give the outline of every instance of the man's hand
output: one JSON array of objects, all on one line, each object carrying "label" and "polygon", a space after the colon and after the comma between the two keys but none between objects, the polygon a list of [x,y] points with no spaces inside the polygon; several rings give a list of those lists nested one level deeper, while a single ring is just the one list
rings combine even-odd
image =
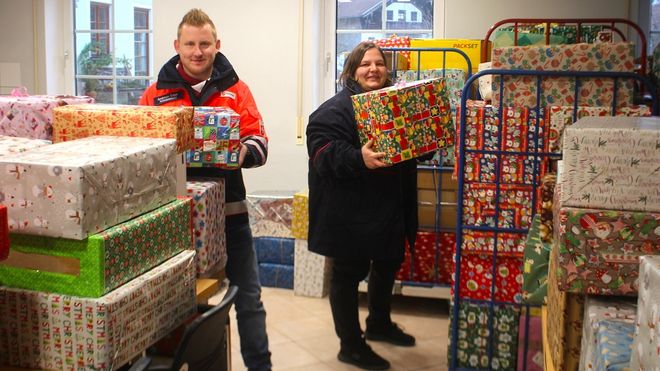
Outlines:
[{"label": "man's hand", "polygon": [[385,152],[374,152],[372,149],[373,143],[373,139],[370,139],[361,149],[363,160],[368,169],[374,169],[378,168],[391,166],[391,164],[386,164],[380,160],[386,155]]},{"label": "man's hand", "polygon": [[240,144],[239,159],[239,164],[238,168],[242,168],[242,166],[248,150],[246,145],[241,142]]}]

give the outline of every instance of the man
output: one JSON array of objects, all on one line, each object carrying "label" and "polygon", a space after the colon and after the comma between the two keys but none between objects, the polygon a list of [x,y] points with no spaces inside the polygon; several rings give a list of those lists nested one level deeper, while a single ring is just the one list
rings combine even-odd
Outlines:
[{"label": "man", "polygon": [[214,168],[187,168],[187,175],[224,178],[226,187],[226,237],[228,258],[226,268],[226,274],[231,283],[240,287],[235,304],[242,357],[249,371],[271,370],[271,364],[265,320],[266,313],[261,300],[261,292],[256,257],[249,222],[245,197],[246,193],[240,168],[250,168],[264,165],[267,157],[267,138],[259,111],[248,87],[238,76],[225,56],[219,52],[220,44],[214,24],[205,12],[199,9],[192,9],[183,18],[178,28],[177,39],[173,42],[177,54],[163,66],[158,76],[158,81],[150,86],[140,99],[140,105],[197,106],[226,106],[240,114],[240,128],[241,146],[239,156],[239,169],[229,170]]}]

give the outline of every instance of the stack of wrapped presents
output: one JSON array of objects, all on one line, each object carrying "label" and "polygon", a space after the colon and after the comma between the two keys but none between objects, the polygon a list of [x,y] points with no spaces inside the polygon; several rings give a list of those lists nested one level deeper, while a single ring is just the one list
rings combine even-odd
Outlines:
[{"label": "stack of wrapped presents", "polygon": [[292,227],[294,191],[262,191],[260,192],[253,192],[247,195],[248,209],[258,264],[260,281],[263,286],[290,289],[294,289],[294,256],[295,244],[292,232]]},{"label": "stack of wrapped presents", "polygon": [[[50,101],[31,104],[37,112],[23,114],[30,122],[16,120],[16,111],[3,111],[2,122],[12,128],[2,133],[23,135],[0,137],[0,167],[5,174],[0,189],[0,253],[0,296],[0,364],[18,367],[53,369],[114,369],[128,362],[189,318],[196,310],[195,277],[214,267],[222,266],[226,260],[224,241],[224,183],[215,181],[189,182],[186,190],[184,152],[196,148],[193,133],[193,109],[85,104],[58,105],[46,116],[50,119],[36,118]],[[49,137],[31,135],[42,130],[24,131],[28,127],[48,127]],[[40,97],[29,97],[30,102],[39,101]],[[21,102],[27,98],[12,98]]]},{"label": "stack of wrapped presents", "polygon": [[295,239],[294,290],[295,295],[314,297],[325,297],[329,292],[332,273],[332,259],[315,253],[308,250],[309,200],[308,190],[302,190],[294,194],[293,201],[293,211],[291,229],[291,233]]},{"label": "stack of wrapped presents", "polygon": [[660,157],[657,144],[660,140],[660,118],[585,117],[564,130],[562,168],[558,177],[553,206],[553,234],[548,275],[548,328],[548,339],[552,352],[552,361],[556,369],[620,369],[651,370],[657,366],[658,330],[657,296],[649,291],[660,275],[657,263],[660,253],[660,190],[658,186],[657,169]]}]

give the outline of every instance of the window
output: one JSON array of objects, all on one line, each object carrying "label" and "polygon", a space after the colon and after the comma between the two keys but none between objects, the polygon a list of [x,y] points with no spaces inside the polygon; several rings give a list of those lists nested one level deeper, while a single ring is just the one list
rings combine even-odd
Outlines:
[{"label": "window", "polygon": [[109,32],[109,5],[95,2],[90,2],[90,22],[91,36],[92,44],[96,46],[91,51],[92,55],[97,56],[104,54],[109,54],[110,50],[109,37],[108,30]]},{"label": "window", "polygon": [[[149,65],[149,34],[145,32],[137,33],[134,34],[135,46],[134,57],[135,63],[135,75],[148,75]],[[134,13],[134,25],[135,30],[149,30],[149,10],[147,9],[135,8]]]},{"label": "window", "polygon": [[[335,82],[343,68],[344,60],[350,51],[361,41],[381,39],[395,34],[399,36],[408,36],[412,38],[433,38],[434,14],[434,0],[359,0],[345,1],[335,1],[336,9],[336,34],[335,53],[336,59]],[[411,14],[410,20],[406,19],[406,14]]]},{"label": "window", "polygon": [[651,7],[651,15],[649,37],[648,43],[649,47],[649,53],[652,54],[655,47],[660,41],[660,0],[652,0]]},{"label": "window", "polygon": [[74,8],[75,78],[75,86],[76,94],[93,96],[99,103],[136,104],[143,91],[151,82],[153,73],[152,60],[152,0],[72,0]]}]

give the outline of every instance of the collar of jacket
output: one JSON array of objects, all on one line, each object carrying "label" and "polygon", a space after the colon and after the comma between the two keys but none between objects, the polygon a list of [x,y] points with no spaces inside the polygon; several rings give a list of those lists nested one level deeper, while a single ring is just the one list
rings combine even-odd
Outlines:
[{"label": "collar of jacket", "polygon": [[212,94],[226,90],[238,82],[239,78],[230,62],[222,53],[218,52],[216,55],[213,66],[213,70],[210,78],[203,88],[199,97],[197,97],[192,88],[179,74],[176,67],[179,62],[180,58],[177,54],[169,60],[161,69],[158,76],[157,89],[168,89],[183,88],[187,90],[194,106],[202,105]]},{"label": "collar of jacket", "polygon": [[[364,93],[364,91],[357,81],[351,78],[348,78],[345,83],[345,84],[344,88],[348,90],[350,93],[350,95],[354,95]],[[392,86],[392,84],[387,84],[387,83],[383,86],[386,87]]]}]

